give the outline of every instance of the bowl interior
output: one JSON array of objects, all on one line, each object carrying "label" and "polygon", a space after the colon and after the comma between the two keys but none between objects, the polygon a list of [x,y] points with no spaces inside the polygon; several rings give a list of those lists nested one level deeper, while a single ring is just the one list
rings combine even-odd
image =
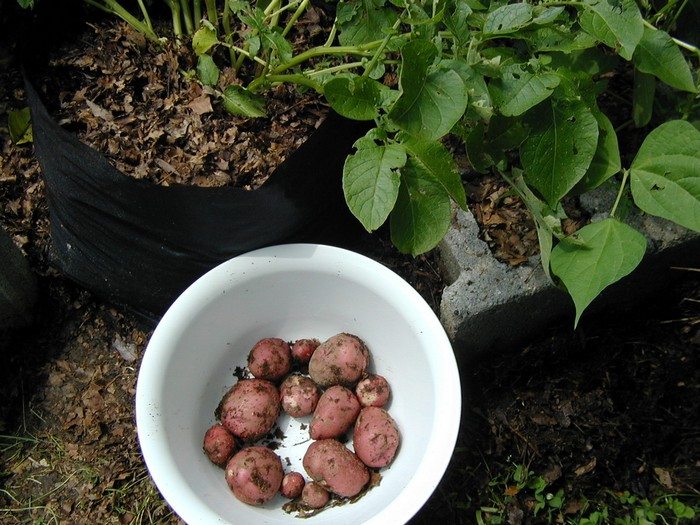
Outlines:
[{"label": "bowl interior", "polygon": [[[451,346],[437,318],[418,294],[398,276],[374,261],[345,250],[317,245],[286,245],[259,250],[226,262],[199,279],[171,307],[158,326],[148,346],[140,372],[137,389],[137,421],[140,444],[151,475],[168,503],[190,525],[210,523],[296,523],[299,519],[280,510],[285,501],[280,495],[263,507],[253,507],[237,502],[227,487],[222,470],[209,463],[201,449],[204,431],[215,422],[214,411],[224,393],[235,383],[234,368],[245,366],[249,349],[262,337],[280,337],[287,340],[316,337],[322,340],[342,331],[356,334],[366,342],[372,355],[371,370],[386,377],[392,388],[392,400],[387,408],[399,427],[403,439],[392,467],[382,470],[382,483],[355,503],[331,508],[310,519],[310,523],[354,524],[363,523],[401,523],[407,521],[429,497],[446,468],[455,443],[460,414],[459,378]],[[287,470],[304,472],[301,461],[309,442],[307,426],[310,419],[296,420],[282,415],[278,424],[284,435],[277,452]]]}]

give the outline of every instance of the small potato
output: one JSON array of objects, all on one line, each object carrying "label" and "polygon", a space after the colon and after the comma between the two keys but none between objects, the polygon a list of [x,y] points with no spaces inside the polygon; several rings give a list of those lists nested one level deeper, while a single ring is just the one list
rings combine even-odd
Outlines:
[{"label": "small potato", "polygon": [[208,458],[215,464],[219,466],[223,466],[233,454],[237,448],[235,437],[222,425],[217,423],[208,429],[204,436],[203,449]]},{"label": "small potato", "polygon": [[236,383],[223,398],[219,406],[220,419],[222,424],[228,431],[244,440],[254,441],[262,437],[272,429],[278,417],[280,408],[280,398],[279,393],[275,385],[268,381],[260,379],[245,379]]},{"label": "small potato", "polygon": [[292,417],[303,417],[312,414],[315,410],[321,394],[316,384],[310,378],[296,374],[287,376],[280,386],[281,401],[283,410]]},{"label": "small potato", "polygon": [[352,452],[339,442],[333,439],[326,439],[313,442],[308,448],[303,459],[303,465],[308,475],[315,481],[319,483],[328,490],[342,497],[352,497],[358,494],[370,479],[369,470]]},{"label": "small potato", "polygon": [[264,379],[275,382],[281,379],[288,374],[291,368],[292,358],[289,344],[284,340],[277,338],[267,338],[259,341],[254,345],[249,354],[248,359],[248,367],[251,373],[254,377]]},{"label": "small potato", "polygon": [[259,506],[272,499],[280,488],[284,474],[281,459],[269,448],[261,446],[244,448],[231,458],[227,464],[225,472],[226,481],[236,497],[241,501],[250,505]]},{"label": "small potato", "polygon": [[342,386],[336,385],[329,388],[321,395],[309,428],[311,438],[315,440],[339,437],[352,427],[361,409],[359,402],[353,392]]},{"label": "small potato", "polygon": [[354,427],[353,440],[353,447],[358,458],[368,467],[379,468],[388,466],[394,459],[400,440],[399,432],[396,424],[386,410],[376,407],[367,407],[362,409]]},{"label": "small potato", "polygon": [[382,407],[386,405],[390,397],[391,390],[387,381],[383,376],[370,374],[361,380],[357,385],[355,389],[356,396],[363,407],[373,406],[376,407]]},{"label": "small potato", "polygon": [[323,388],[338,384],[351,387],[361,378],[369,363],[369,352],[362,340],[352,334],[342,333],[332,337],[320,344],[311,357],[309,364],[309,374],[314,381]]},{"label": "small potato", "polygon": [[302,363],[308,363],[312,355],[321,342],[317,339],[299,339],[293,343],[291,350],[293,358]]},{"label": "small potato", "polygon": [[319,484],[320,483],[312,482],[304,486],[302,493],[301,501],[303,505],[309,508],[318,509],[324,507],[328,502],[330,498],[328,491]]},{"label": "small potato", "polygon": [[305,486],[305,481],[303,475],[297,472],[289,472],[283,477],[280,489],[280,493],[286,498],[293,499],[300,496]]}]

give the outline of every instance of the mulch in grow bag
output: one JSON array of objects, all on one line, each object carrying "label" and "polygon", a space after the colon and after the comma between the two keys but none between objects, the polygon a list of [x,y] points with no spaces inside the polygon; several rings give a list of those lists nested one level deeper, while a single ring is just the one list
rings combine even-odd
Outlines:
[{"label": "mulch in grow bag", "polygon": [[315,133],[280,165],[261,188],[253,191],[227,187],[159,186],[129,177],[116,169],[97,151],[81,142],[53,120],[31,83],[25,75],[27,95],[32,117],[35,151],[44,175],[51,222],[52,242],[58,265],[70,277],[85,287],[112,301],[129,306],[153,320],[160,316],[180,293],[200,275],[229,258],[260,247],[287,242],[337,242],[343,233],[357,227],[344,202],[341,181],[342,167],[354,141],[368,129],[366,123],[351,121],[331,112]]}]

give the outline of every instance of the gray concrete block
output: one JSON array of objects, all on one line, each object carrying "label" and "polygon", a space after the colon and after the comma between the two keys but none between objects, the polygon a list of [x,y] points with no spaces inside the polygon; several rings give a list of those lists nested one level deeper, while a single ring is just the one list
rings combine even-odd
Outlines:
[{"label": "gray concrete block", "polygon": [[[532,339],[554,324],[564,321],[573,324],[574,314],[573,303],[567,294],[549,281],[540,264],[539,256],[533,257],[523,266],[512,267],[495,259],[486,243],[479,238],[479,228],[471,213],[456,209],[451,229],[438,247],[441,270],[448,286],[444,290],[441,305],[441,320],[452,342],[459,358],[466,359],[485,352],[513,347]],[[648,241],[647,252],[643,261],[634,273],[606,289],[584,314],[582,322],[593,315],[631,307],[637,302],[662,290],[674,277],[673,266],[700,266],[700,235],[665,220],[635,212],[626,221],[644,233]],[[606,218],[615,197],[614,191],[598,190],[581,197],[581,204],[595,220]]]}]

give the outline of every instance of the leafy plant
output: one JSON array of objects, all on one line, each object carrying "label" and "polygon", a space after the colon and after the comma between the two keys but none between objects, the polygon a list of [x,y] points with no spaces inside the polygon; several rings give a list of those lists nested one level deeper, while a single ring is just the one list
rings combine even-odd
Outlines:
[{"label": "leafy plant", "polygon": [[[509,2],[505,0],[341,0],[326,44],[297,52],[287,37],[310,4],[309,0],[261,0],[257,4],[242,0],[163,0],[171,11],[174,35],[192,34],[192,46],[198,56],[197,79],[221,98],[223,108],[231,113],[255,118],[265,115],[263,92],[271,86],[287,81],[323,94],[332,108],[347,118],[374,122],[373,128],[357,142],[344,167],[343,188],[348,207],[369,232],[389,221],[392,241],[401,251],[417,255],[435,247],[449,228],[453,202],[466,210],[467,204],[461,178],[445,137],[461,140],[474,170],[499,173],[528,206],[537,226],[542,264],[548,276],[567,289],[576,307],[576,324],[585,309],[602,290],[631,272],[640,262],[647,246],[643,235],[625,223],[622,202],[631,201],[642,210],[700,232],[700,132],[690,123],[699,113],[697,78],[690,66],[688,55],[697,63],[700,49],[667,33],[688,2],[670,3],[656,12],[646,1],[642,12],[635,0],[554,0]],[[562,200],[615,180],[620,187],[609,217],[566,236],[561,225],[566,216]],[[624,168],[616,132],[631,126],[645,126],[653,120],[656,95],[670,93],[675,105],[670,119],[647,135],[632,162]],[[599,100],[619,97],[609,78],[633,76],[632,118],[616,129]],[[84,0],[125,20],[158,43],[144,0],[138,0],[140,16],[133,15],[115,0]],[[222,50],[237,80],[219,91]]]}]

